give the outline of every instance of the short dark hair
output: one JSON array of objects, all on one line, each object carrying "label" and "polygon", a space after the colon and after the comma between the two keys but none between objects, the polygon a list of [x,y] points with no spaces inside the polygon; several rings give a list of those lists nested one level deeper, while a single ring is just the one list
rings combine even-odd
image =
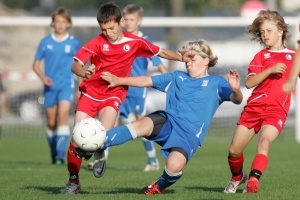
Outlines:
[{"label": "short dark hair", "polygon": [[111,21],[115,21],[115,22],[119,23],[122,17],[121,11],[119,7],[116,3],[112,2],[107,2],[109,3],[102,4],[99,9],[97,15],[97,20],[99,24],[107,23]]}]

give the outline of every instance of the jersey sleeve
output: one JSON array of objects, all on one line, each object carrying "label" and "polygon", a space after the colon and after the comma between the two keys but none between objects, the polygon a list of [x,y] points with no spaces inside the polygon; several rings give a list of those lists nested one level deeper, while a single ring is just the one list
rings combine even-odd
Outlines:
[{"label": "jersey sleeve", "polygon": [[248,69],[248,75],[246,76],[257,74],[261,72],[263,68],[262,59],[262,53],[260,52],[256,54],[250,63]]},{"label": "jersey sleeve", "polygon": [[157,56],[154,56],[150,58],[151,62],[152,62],[153,66],[157,66],[161,64],[162,64],[162,63],[161,59]]},{"label": "jersey sleeve", "polygon": [[232,92],[232,90],[228,82],[228,81],[224,80],[226,79],[222,77],[219,77],[218,92],[219,97],[220,101],[230,101],[230,96]]},{"label": "jersey sleeve", "polygon": [[151,76],[153,84],[153,88],[154,88],[163,92],[166,92],[167,88],[172,80],[172,73],[166,73],[166,74]]},{"label": "jersey sleeve", "polygon": [[74,59],[78,61],[83,65],[85,65],[90,58],[97,55],[98,49],[97,40],[98,40],[96,36],[95,38],[91,40],[79,49],[75,55],[74,54]]},{"label": "jersey sleeve", "polygon": [[156,56],[160,53],[161,49],[159,46],[153,44],[147,40],[143,38],[140,38],[140,49],[139,47],[138,55],[144,57],[149,57],[147,58],[151,57]]},{"label": "jersey sleeve", "polygon": [[37,48],[36,53],[34,59],[37,60],[42,60],[44,57],[44,47],[45,49],[44,44],[44,40],[41,40]]},{"label": "jersey sleeve", "polygon": [[[158,65],[162,64],[162,63],[161,59],[157,56],[154,56],[150,58],[151,62],[152,62],[153,66],[158,66]],[[147,40],[151,43],[152,43],[151,39],[147,36],[142,37],[145,38]]]}]

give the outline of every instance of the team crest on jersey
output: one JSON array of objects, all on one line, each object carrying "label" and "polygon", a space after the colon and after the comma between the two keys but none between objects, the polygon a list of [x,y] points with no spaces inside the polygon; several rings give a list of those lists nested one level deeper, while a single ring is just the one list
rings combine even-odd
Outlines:
[{"label": "team crest on jersey", "polygon": [[290,54],[286,54],[286,59],[288,60],[292,60],[292,56]]},{"label": "team crest on jersey", "polygon": [[124,51],[127,52],[130,50],[130,46],[127,44],[126,43],[123,47]]},{"label": "team crest on jersey", "polygon": [[109,51],[109,45],[107,44],[103,44],[103,49],[101,50],[105,51]]},{"label": "team crest on jersey", "polygon": [[65,53],[70,53],[71,51],[71,46],[69,45],[65,45]]},{"label": "team crest on jersey", "polygon": [[203,82],[201,86],[207,86],[209,81],[210,80],[203,80]]},{"label": "team crest on jersey", "polygon": [[264,55],[264,59],[266,59],[270,58],[270,53],[265,53]]}]

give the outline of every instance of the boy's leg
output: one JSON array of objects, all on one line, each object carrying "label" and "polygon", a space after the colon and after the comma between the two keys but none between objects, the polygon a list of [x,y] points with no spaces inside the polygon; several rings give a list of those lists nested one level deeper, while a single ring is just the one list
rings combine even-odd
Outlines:
[{"label": "boy's leg", "polygon": [[153,141],[150,141],[144,138],[142,138],[143,144],[147,153],[148,158],[148,162],[145,168],[144,169],[145,172],[152,171],[160,170],[159,169],[159,164],[158,160],[156,156],[156,151],[155,146]]}]

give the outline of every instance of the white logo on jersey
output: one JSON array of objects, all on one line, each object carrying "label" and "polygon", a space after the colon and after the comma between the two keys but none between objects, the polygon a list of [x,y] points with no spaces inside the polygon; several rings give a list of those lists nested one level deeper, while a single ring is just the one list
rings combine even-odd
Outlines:
[{"label": "white logo on jersey", "polygon": [[266,59],[270,58],[270,53],[265,53],[264,55],[264,59]]},{"label": "white logo on jersey", "polygon": [[182,80],[182,82],[187,78],[184,78],[181,76],[178,77]]},{"label": "white logo on jersey", "polygon": [[130,49],[130,47],[127,43],[126,46],[125,44],[123,48],[125,52],[128,52]]},{"label": "white logo on jersey", "polygon": [[203,80],[203,82],[201,86],[207,86],[209,81],[210,80]]},{"label": "white logo on jersey", "polygon": [[115,100],[114,105],[117,109],[119,107],[119,103],[116,101]]},{"label": "white logo on jersey", "polygon": [[286,57],[287,60],[291,60],[292,58],[293,57],[289,54],[287,54]]},{"label": "white logo on jersey", "polygon": [[199,131],[196,135],[197,138],[199,138],[202,132],[202,131],[204,124],[205,123],[203,123]]},{"label": "white logo on jersey", "polygon": [[65,53],[70,53],[71,50],[71,46],[69,45],[65,45]]},{"label": "white logo on jersey", "polygon": [[282,120],[280,120],[279,119],[278,124],[281,128],[283,125],[283,124]]},{"label": "white logo on jersey", "polygon": [[53,46],[51,45],[47,45],[47,48],[51,50],[53,50]]},{"label": "white logo on jersey", "polygon": [[108,44],[104,44],[103,47],[103,49],[101,50],[105,51],[109,51],[109,45]]}]

